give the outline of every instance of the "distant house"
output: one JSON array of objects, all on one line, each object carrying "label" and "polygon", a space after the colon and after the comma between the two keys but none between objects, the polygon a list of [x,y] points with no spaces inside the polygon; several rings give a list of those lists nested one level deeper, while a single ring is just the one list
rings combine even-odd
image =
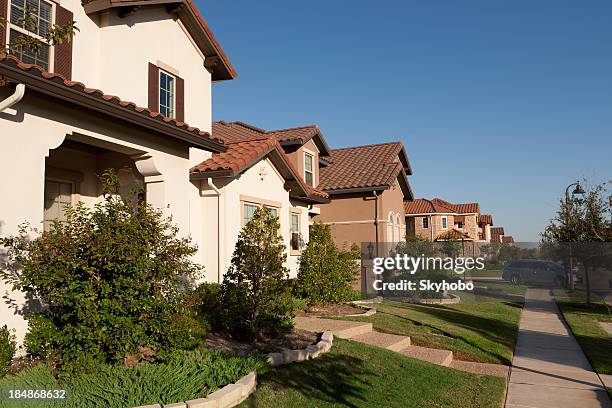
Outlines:
[{"label": "distant house", "polygon": [[501,243],[502,239],[505,234],[505,232],[504,227],[495,227],[491,228],[491,241],[489,242],[496,243]]},{"label": "distant house", "polygon": [[404,200],[413,200],[413,195],[407,176],[412,174],[412,169],[402,143],[398,142],[335,149],[332,150],[329,158],[325,158],[326,164],[320,168],[320,182],[317,188],[329,194],[330,203],[320,205],[320,215],[315,216],[313,220],[331,225],[334,239],[339,247],[365,243],[399,242],[405,240],[405,225]]},{"label": "distant house", "polygon": [[510,244],[515,242],[513,236],[503,236],[502,239],[502,243]]},{"label": "distant house", "polygon": [[415,200],[405,201],[404,205],[407,236],[417,236],[432,241],[458,240],[480,242],[486,242],[492,222],[492,217],[488,215],[480,216],[480,203],[467,203],[455,204],[439,198],[429,199],[420,198]]}]

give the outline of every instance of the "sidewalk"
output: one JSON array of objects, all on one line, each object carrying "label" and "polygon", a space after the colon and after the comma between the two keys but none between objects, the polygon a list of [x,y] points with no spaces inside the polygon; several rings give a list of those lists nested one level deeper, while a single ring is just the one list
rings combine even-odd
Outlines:
[{"label": "sidewalk", "polygon": [[505,408],[547,407],[556,408],[583,408],[599,407],[612,408],[612,403],[599,378],[593,370],[577,342],[569,329],[561,318],[556,304],[550,295],[549,289],[539,289],[529,288],[526,293],[524,309],[521,318],[517,345],[513,360]]}]

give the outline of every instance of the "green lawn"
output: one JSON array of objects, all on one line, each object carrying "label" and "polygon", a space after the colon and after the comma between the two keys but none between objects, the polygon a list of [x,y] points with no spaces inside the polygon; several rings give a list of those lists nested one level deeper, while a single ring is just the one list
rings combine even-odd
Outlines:
[{"label": "green lawn", "polygon": [[[554,293],[559,307],[578,342],[590,361],[595,371],[601,374],[612,374],[612,337],[599,324],[599,322],[612,322],[612,316],[606,306],[600,302],[588,308],[584,302],[584,292],[580,291],[576,291],[572,294],[564,290],[557,289]],[[593,301],[598,301],[594,297]]]},{"label": "green lawn", "polygon": [[330,352],[314,360],[278,367],[259,377],[257,392],[241,405],[242,408],[290,407],[294,408],[307,407],[452,407],[456,408],[469,407],[500,407],[504,398],[505,380],[501,378],[474,375],[439,366],[428,364],[390,351],[345,340],[334,339],[334,346]]},{"label": "green lawn", "polygon": [[489,269],[477,270],[473,270],[469,272],[466,272],[466,276],[479,277],[497,277],[501,278],[502,273],[504,269],[498,268],[500,269]]},{"label": "green lawn", "polygon": [[522,305],[522,296],[526,287],[487,282],[482,284],[491,289],[497,289],[488,295],[460,293],[461,302],[453,305],[419,305],[393,301],[387,301],[373,306],[378,310],[375,315],[368,317],[347,317],[341,319],[371,322],[377,331],[410,336],[413,345],[452,350],[456,359],[470,361],[510,364],[515,344]]}]

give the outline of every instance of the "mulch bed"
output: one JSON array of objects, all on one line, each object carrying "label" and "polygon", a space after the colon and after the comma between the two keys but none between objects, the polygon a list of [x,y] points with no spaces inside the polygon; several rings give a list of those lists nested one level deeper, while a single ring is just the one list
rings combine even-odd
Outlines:
[{"label": "mulch bed", "polygon": [[221,350],[230,354],[240,356],[247,356],[255,352],[269,353],[295,349],[303,349],[310,345],[315,344],[318,340],[318,334],[298,329],[294,329],[283,336],[253,343],[242,342],[224,335],[216,333],[208,333],[206,342],[209,348],[214,349]]},{"label": "mulch bed", "polygon": [[360,314],[365,313],[366,310],[349,304],[327,304],[329,305],[315,306],[311,306],[304,310],[299,310],[295,311],[296,316],[308,317],[325,316],[342,316],[347,315]]}]

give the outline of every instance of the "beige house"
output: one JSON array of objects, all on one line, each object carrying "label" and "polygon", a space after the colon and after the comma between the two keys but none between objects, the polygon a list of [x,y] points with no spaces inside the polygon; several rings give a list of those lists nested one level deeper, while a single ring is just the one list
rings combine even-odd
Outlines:
[{"label": "beige house", "polygon": [[430,200],[422,198],[404,202],[404,208],[406,216],[406,230],[408,236],[416,236],[431,241],[459,240],[463,241],[490,242],[490,231],[492,223],[492,216],[486,214],[480,215],[480,205],[476,203],[466,203],[456,204],[437,198]]},{"label": "beige house", "polygon": [[331,150],[330,155],[320,169],[320,182],[317,188],[329,194],[330,203],[320,205],[320,214],[315,216],[313,220],[331,225],[334,239],[338,247],[349,247],[353,244],[371,243],[378,249],[377,243],[389,243],[405,241],[405,229],[404,200],[410,200],[414,197],[406,176],[413,173],[402,143],[398,142],[380,144],[352,147]]}]

